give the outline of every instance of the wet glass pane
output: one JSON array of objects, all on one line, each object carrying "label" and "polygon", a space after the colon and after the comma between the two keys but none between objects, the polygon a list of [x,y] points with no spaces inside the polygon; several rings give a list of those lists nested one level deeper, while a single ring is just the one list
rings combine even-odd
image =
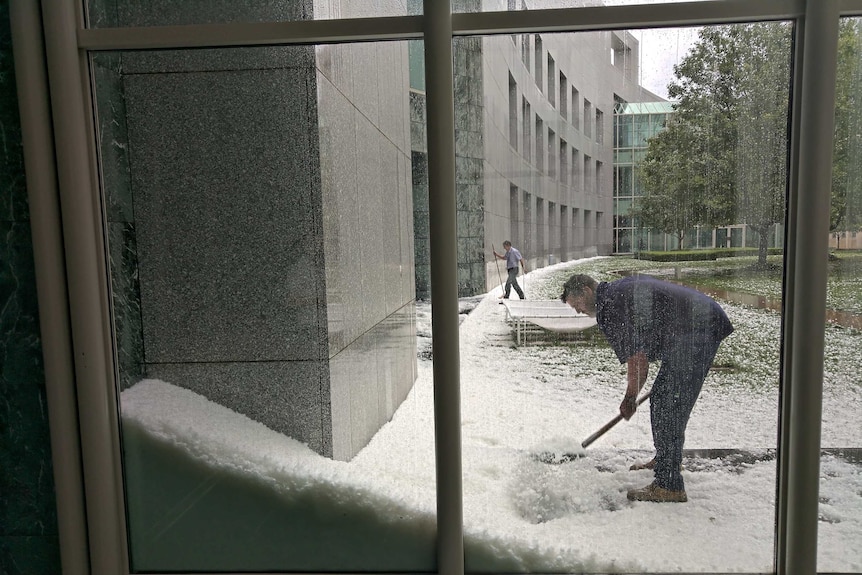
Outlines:
[{"label": "wet glass pane", "polygon": [[[548,72],[527,67],[507,35],[455,39],[456,142],[459,207],[459,266],[479,266],[484,285],[462,286],[461,365],[466,566],[470,573],[671,572],[769,572],[773,570],[781,309],[792,25],[780,22],[700,28],[537,35],[535,64],[551,62],[580,96],[565,103],[587,120],[576,124],[546,100],[534,79]],[[541,125],[574,149],[585,185],[578,187],[534,162],[526,150],[505,145],[514,128]],[[556,204],[572,208],[565,243],[541,242],[554,233],[548,206]],[[579,274],[589,276],[578,293],[574,309],[560,301],[566,283]],[[510,117],[509,99],[527,100],[531,118]],[[633,414],[627,397],[653,393]],[[606,51],[609,35],[618,53],[612,59]],[[646,374],[628,387],[628,372]],[[467,193],[480,193],[477,204],[467,204]],[[619,136],[596,141],[597,132]],[[485,245],[469,243],[478,235]]]},{"label": "wet glass pane", "polygon": [[839,34],[833,157],[827,298],[827,321],[825,339],[823,410],[821,445],[818,541],[818,572],[862,572],[862,549],[856,544],[862,536],[862,436],[859,422],[862,417],[862,375],[859,370],[859,350],[862,345],[862,215],[862,20],[854,17],[841,20]]},{"label": "wet glass pane", "polygon": [[423,14],[422,0],[360,0],[325,1],[321,0],[149,0],[85,0],[89,28],[97,28],[234,23],[278,22],[402,16],[409,14]]},{"label": "wet glass pane", "polygon": [[[596,6],[610,6],[633,5],[679,2],[688,0],[451,0],[451,4],[453,13],[493,12],[504,11],[535,10],[561,8],[572,8]],[[707,0],[693,0],[697,1],[709,1]]]},{"label": "wet glass pane", "polygon": [[435,571],[436,511],[431,376],[417,327],[416,288],[414,269],[414,192],[427,183],[424,165],[424,102],[411,96],[406,42],[336,46],[100,53],[93,60],[106,217],[109,241],[127,518],[132,571]]}]

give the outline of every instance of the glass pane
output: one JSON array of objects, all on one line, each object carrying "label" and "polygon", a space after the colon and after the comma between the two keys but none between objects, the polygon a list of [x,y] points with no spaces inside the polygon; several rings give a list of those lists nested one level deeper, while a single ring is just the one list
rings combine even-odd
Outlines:
[{"label": "glass pane", "polygon": [[226,0],[214,2],[210,0],[85,0],[89,28],[126,27],[207,24],[271,22],[292,22],[297,21],[402,16],[410,14],[420,15],[424,12],[422,0],[395,1],[391,0],[353,0],[346,2],[339,2],[280,0]]},{"label": "glass pane", "polygon": [[846,18],[840,22],[837,76],[831,202],[829,274],[827,280],[827,320],[825,340],[823,411],[821,443],[818,543],[818,572],[862,572],[862,550],[855,542],[862,540],[862,435],[860,431],[862,376],[859,370],[858,350],[862,344],[862,210],[862,59],[862,19]]},{"label": "glass pane", "polygon": [[[482,210],[459,217],[459,238],[483,237],[485,252],[461,250],[458,261],[484,264],[485,289],[462,292],[472,309],[462,325],[461,354],[466,566],[470,573],[513,572],[769,572],[773,570],[781,309],[792,25],[779,22],[661,31],[674,48],[652,90],[639,81],[638,64],[669,55],[638,40],[649,35],[639,30],[611,32],[619,57],[607,58],[608,32],[541,34],[532,63],[553,61],[555,70],[582,93],[576,106],[584,120],[575,126],[535,88],[537,71],[526,67],[508,36],[455,39],[456,117],[472,117],[478,139],[456,128],[457,182],[478,187]],[[504,122],[509,98],[529,103],[533,121],[578,150],[585,186],[567,187],[561,178],[505,145],[509,123]],[[620,414],[630,357],[651,364],[641,393],[655,392],[630,418],[598,432]],[[559,300],[565,284],[574,274],[586,274],[598,282],[589,290],[604,310],[598,318],[578,314]],[[547,206],[553,203],[573,208],[567,244],[550,254],[541,240],[548,237]],[[522,244],[501,247],[517,218]],[[632,137],[605,138],[599,143],[594,134],[627,133]],[[515,185],[523,204],[513,207],[509,191]],[[744,247],[756,231],[759,243],[747,252]],[[656,469],[641,468],[656,455]],[[459,81],[476,89],[458,91]]]},{"label": "glass pane", "polygon": [[[452,12],[457,13],[492,12],[503,11],[534,10],[560,8],[574,8],[588,6],[608,6],[631,5],[680,2],[688,0],[451,0]],[[692,0],[696,1],[709,1],[707,0]]]},{"label": "glass pane", "polygon": [[424,101],[410,94],[407,42],[337,46],[101,53],[93,61],[109,246],[122,425],[122,445],[132,571],[434,571],[436,518],[431,371],[427,361],[417,362],[417,315],[427,315],[427,308],[415,308],[414,215],[428,214],[412,201],[428,185],[424,168]]}]

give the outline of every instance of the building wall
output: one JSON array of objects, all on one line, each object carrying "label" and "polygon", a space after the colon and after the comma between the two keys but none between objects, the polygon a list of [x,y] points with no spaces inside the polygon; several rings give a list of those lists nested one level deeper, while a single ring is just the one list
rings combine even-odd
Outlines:
[{"label": "building wall", "polygon": [[[300,441],[324,455],[349,460],[391,416],[410,390],[416,375],[406,42],[318,47],[286,47],[109,54],[99,57],[99,108],[109,212],[114,300],[123,387],[146,377],[162,379],[193,390]],[[124,6],[122,23],[180,23],[186,19],[185,5],[172,16],[170,10],[145,4]],[[257,16],[293,19],[307,15],[309,7],[297,6],[298,14],[282,14],[282,7]]]},{"label": "building wall", "polygon": [[[453,43],[456,137],[456,184],[458,240],[459,295],[466,296],[487,292],[502,282],[502,272],[491,251],[502,251],[502,242],[509,238],[525,257],[529,268],[591,255],[613,252],[613,112],[616,95],[628,100],[652,101],[660,98],[637,85],[638,42],[629,32],[613,32],[572,34],[506,35],[456,39]],[[414,180],[414,216],[416,227],[417,297],[427,298],[431,296],[427,201],[427,161],[424,150],[424,92],[414,91],[412,116]],[[498,11],[511,9],[512,2],[499,0],[460,0],[452,5],[455,12]],[[541,140],[537,132],[537,121],[541,121]],[[523,2],[514,2],[515,9],[522,9]]]},{"label": "building wall", "polygon": [[21,139],[21,131],[10,35],[8,2],[0,4],[0,124],[3,128],[4,144],[0,149],[0,286],[0,393],[0,475],[0,573],[11,575],[53,575],[60,572],[59,545],[46,397],[36,293],[33,253]]},{"label": "building wall", "polygon": [[[641,103],[630,102],[620,107],[614,115],[616,170],[618,175],[614,192],[614,238],[613,251],[617,254],[629,254],[644,251],[667,251],[680,249],[678,237],[654,230],[641,228],[639,222],[632,215],[645,191],[638,185],[637,164],[647,153],[647,141],[664,129],[666,122],[674,113],[671,103]],[[687,231],[682,242],[682,249],[759,247],[759,237],[756,231],[744,224],[733,224],[714,228],[696,226]],[[783,246],[784,225],[780,223],[772,226],[767,243],[769,248]],[[834,234],[830,238],[830,246],[835,245]]]},{"label": "building wall", "polygon": [[[484,248],[486,229],[486,202],[488,195],[486,187],[486,160],[488,149],[484,127],[486,104],[486,94],[483,89],[484,68],[482,63],[484,55],[484,43],[481,38],[470,37],[453,40],[455,120],[456,188],[456,206],[458,249],[458,294],[462,297],[485,292],[485,259]],[[463,2],[469,6],[474,3]]]},{"label": "building wall", "polygon": [[[414,239],[415,265],[415,280],[416,298],[429,300],[431,293],[430,268],[430,231],[428,193],[428,166],[426,133],[427,109],[424,91],[410,90],[410,107],[411,155],[412,178]],[[414,68],[411,63],[411,74]]]},{"label": "building wall", "polygon": [[[455,109],[455,163],[458,294],[462,297],[485,292],[485,201],[485,149],[483,74],[483,39],[469,37],[453,39],[453,74]],[[430,230],[428,216],[428,195],[425,99],[423,84],[411,92],[411,124],[414,179],[413,183],[416,254],[416,287],[417,297],[428,300],[431,296],[430,275]],[[479,0],[459,0],[452,9],[471,11],[477,10],[480,4]],[[423,65],[424,55],[417,54],[410,64],[413,74]]]},{"label": "building wall", "polygon": [[529,269],[581,257],[612,252],[613,235],[613,116],[615,97],[658,99],[632,81],[637,75],[637,41],[629,34],[613,32],[500,36],[483,38],[484,131],[485,151],[484,175],[486,259],[486,290],[500,284],[491,250],[509,238],[526,258]]},{"label": "building wall", "polygon": [[638,163],[645,157],[647,150],[647,140],[663,130],[667,120],[673,113],[672,106],[668,103],[651,106],[638,103],[629,103],[619,107],[613,118],[613,123],[616,161],[614,168],[618,174],[615,179],[616,185],[614,192],[614,253],[630,253],[648,250],[658,242],[665,242],[664,234],[659,234],[638,228],[639,224],[631,214],[637,206],[638,198],[643,195],[638,174]]},{"label": "building wall", "polygon": [[318,117],[319,124],[327,323],[333,429],[333,457],[349,460],[387,422],[410,390],[416,376],[413,200],[410,137],[409,75],[406,42],[323,46],[316,48]]},{"label": "building wall", "polygon": [[851,249],[855,250],[862,249],[862,232],[855,231],[851,232],[844,231],[844,232],[830,234],[829,245],[830,249]]}]

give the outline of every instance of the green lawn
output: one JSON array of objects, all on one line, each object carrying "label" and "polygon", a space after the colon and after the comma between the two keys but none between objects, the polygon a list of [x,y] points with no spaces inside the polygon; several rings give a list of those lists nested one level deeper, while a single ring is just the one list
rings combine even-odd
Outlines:
[{"label": "green lawn", "polygon": [[[625,257],[613,257],[587,260],[565,270],[551,273],[533,284],[531,297],[538,299],[557,299],[567,278],[574,273],[587,273],[599,281],[612,281],[634,271],[685,282],[709,290],[723,290],[766,297],[781,300],[781,256],[769,258],[774,265],[770,271],[757,271],[750,269],[756,258],[732,258],[701,262],[658,263]],[[780,331],[781,317],[780,312],[738,303],[721,302],[737,329],[720,347],[714,363],[721,368],[710,376],[719,387],[737,388],[742,387],[754,390],[777,390],[780,367]],[[832,395],[836,390],[858,389],[862,384],[857,364],[857,351],[862,345],[862,332],[830,323],[826,330],[824,376],[826,391]],[[837,260],[830,262],[828,307],[862,314],[862,253],[842,253]],[[620,367],[599,336],[569,347],[569,352],[578,356],[577,364],[584,370],[606,372],[610,377],[619,376]]]}]

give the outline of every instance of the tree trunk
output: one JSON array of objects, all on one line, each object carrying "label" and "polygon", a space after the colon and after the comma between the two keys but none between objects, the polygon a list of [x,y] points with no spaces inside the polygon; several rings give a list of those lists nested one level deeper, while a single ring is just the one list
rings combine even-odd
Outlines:
[{"label": "tree trunk", "polygon": [[769,233],[773,225],[763,225],[755,228],[758,232],[759,236],[758,259],[757,267],[763,269],[766,267],[767,263]]}]

